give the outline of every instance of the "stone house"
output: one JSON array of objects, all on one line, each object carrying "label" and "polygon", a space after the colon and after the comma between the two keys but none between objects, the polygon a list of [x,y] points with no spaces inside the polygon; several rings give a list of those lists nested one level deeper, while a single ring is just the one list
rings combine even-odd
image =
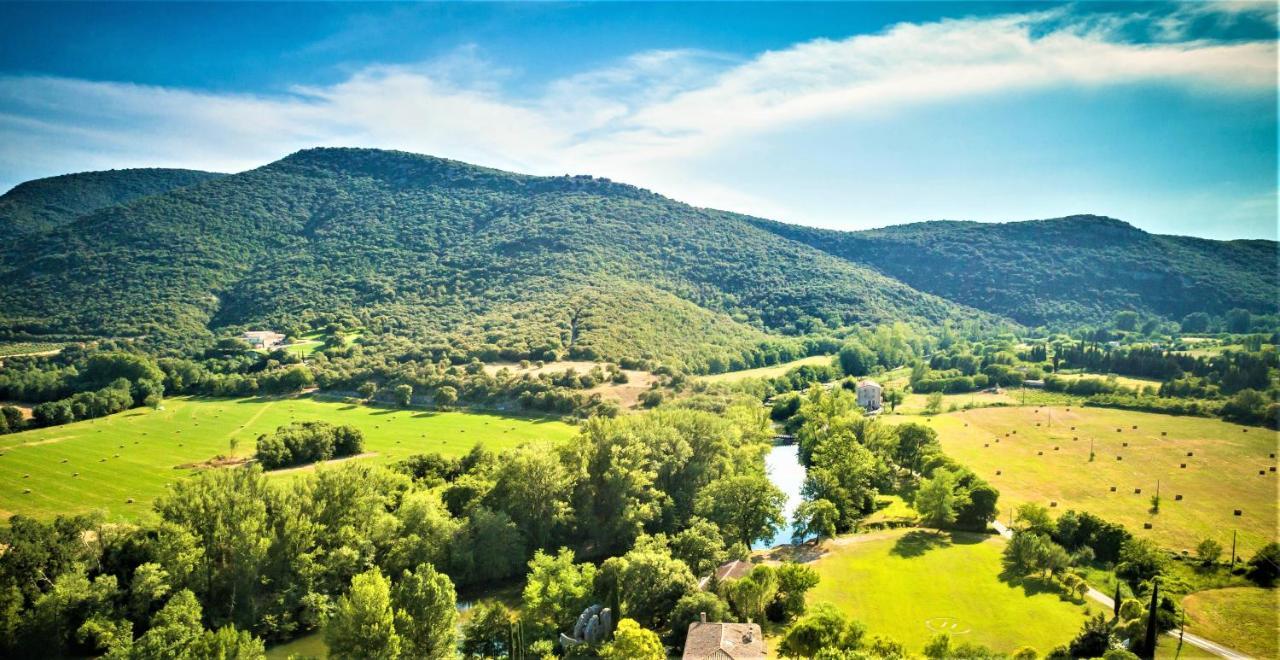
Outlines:
[{"label": "stone house", "polygon": [[869,412],[879,411],[883,405],[883,389],[881,385],[874,381],[865,379],[858,382],[856,388],[857,404]]}]

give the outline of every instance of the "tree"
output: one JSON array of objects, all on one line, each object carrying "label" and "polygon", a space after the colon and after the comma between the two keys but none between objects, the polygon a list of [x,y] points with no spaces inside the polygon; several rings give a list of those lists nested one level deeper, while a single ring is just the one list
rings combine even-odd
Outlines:
[{"label": "tree", "polygon": [[1226,328],[1229,333],[1241,334],[1249,332],[1252,322],[1252,314],[1247,310],[1239,308],[1234,308],[1226,313],[1225,318]]},{"label": "tree", "polygon": [[932,478],[922,480],[915,496],[914,507],[920,514],[924,523],[931,526],[940,527],[955,522],[957,509],[962,504],[962,500],[956,493],[957,474],[943,467],[934,471]]},{"label": "tree", "polygon": [[492,509],[505,512],[516,524],[531,548],[538,549],[547,547],[553,535],[563,523],[568,521],[572,512],[569,503],[573,481],[552,446],[534,443],[506,453],[494,478],[495,483],[486,500]]},{"label": "tree", "polygon": [[1085,622],[1077,636],[1069,644],[1069,650],[1072,658],[1094,658],[1102,656],[1113,644],[1114,639],[1111,628],[1106,619],[1104,614],[1099,613]]},{"label": "tree", "polygon": [[932,415],[938,414],[941,410],[943,402],[943,394],[940,392],[933,392],[928,395],[925,408],[924,410],[925,414]]},{"label": "tree", "polygon": [[896,411],[896,406],[901,404],[905,399],[905,394],[902,390],[896,389],[889,389],[884,391],[883,398],[884,402],[889,405],[891,412]]},{"label": "tree", "polygon": [[786,655],[792,657],[814,657],[821,649],[858,650],[865,633],[865,628],[861,623],[847,618],[839,609],[828,603],[820,603],[809,609],[808,613],[799,619],[788,628],[780,644],[781,651]]},{"label": "tree", "polygon": [[394,397],[397,404],[402,407],[407,407],[412,403],[413,391],[413,387],[408,384],[399,384],[394,389]]},{"label": "tree", "polygon": [[1024,503],[1017,508],[1016,515],[1016,528],[1026,530],[1041,535],[1049,535],[1054,529],[1054,523],[1047,508],[1034,503]]},{"label": "tree", "polygon": [[1011,573],[1018,576],[1026,576],[1040,569],[1040,558],[1044,552],[1045,540],[1040,536],[1028,531],[1015,531],[1013,535],[1003,552],[1003,563],[1006,569]]},{"label": "tree", "polygon": [[708,575],[728,559],[727,552],[720,530],[715,524],[700,517],[693,517],[686,528],[671,538],[670,547],[672,556],[685,562],[697,576]]},{"label": "tree", "polygon": [[1185,316],[1182,320],[1180,326],[1181,332],[1186,333],[1202,333],[1208,330],[1211,319],[1207,313],[1203,312],[1195,312]]},{"label": "tree", "polygon": [[603,660],[665,660],[666,654],[658,634],[643,628],[633,619],[623,618],[618,623],[613,640],[600,648],[599,655]]},{"label": "tree", "polygon": [[1248,563],[1246,577],[1257,584],[1266,587],[1272,586],[1280,575],[1280,544],[1272,542],[1261,548]]},{"label": "tree", "polygon": [[378,387],[376,383],[372,381],[366,381],[358,387],[357,391],[363,400],[367,401],[371,401],[378,391]]},{"label": "tree", "polygon": [[840,518],[840,513],[836,506],[827,499],[819,499],[814,501],[805,501],[798,505],[793,516],[793,543],[801,543],[811,537],[820,545],[823,540],[831,538],[835,536]]},{"label": "tree", "polygon": [[786,495],[765,476],[756,474],[745,474],[720,478],[708,484],[696,500],[695,510],[697,514],[718,525],[727,537],[740,541],[748,546],[754,541],[771,539],[786,522],[782,515],[782,509],[786,501]]},{"label": "tree", "polygon": [[792,562],[784,562],[775,571],[778,585],[775,599],[769,611],[777,614],[773,619],[783,621],[789,620],[805,612],[805,594],[818,584],[820,579],[816,571],[809,566]]},{"label": "tree", "polygon": [[865,376],[876,366],[877,356],[858,340],[850,340],[843,345],[838,354],[838,362],[842,372],[847,376]]},{"label": "tree", "polygon": [[508,608],[496,601],[481,601],[475,608],[470,618],[463,629],[463,639],[461,647],[464,657],[471,658],[501,658],[509,655],[512,616]]},{"label": "tree", "polygon": [[447,409],[454,405],[458,400],[458,393],[455,387],[444,385],[437,389],[434,398],[436,405],[441,408]]},{"label": "tree", "polygon": [[332,614],[324,626],[324,635],[331,657],[336,658],[395,660],[400,654],[403,642],[396,629],[390,585],[376,567],[353,577],[349,591],[337,600]]},{"label": "tree", "polygon": [[1130,581],[1131,584],[1149,580],[1161,574],[1165,571],[1168,561],[1167,556],[1151,539],[1129,539],[1122,545],[1116,571],[1117,575]]},{"label": "tree", "polygon": [[728,581],[721,585],[721,591],[740,618],[750,621],[763,621],[765,617],[765,609],[774,599],[778,590],[778,577],[774,569],[766,565],[756,565],[749,574],[739,579]]},{"label": "tree", "polygon": [[164,607],[152,618],[151,625],[147,632],[134,643],[128,654],[129,657],[141,660],[159,660],[165,658],[194,658],[193,647],[198,643],[204,632],[201,622],[202,609],[194,594],[188,590],[182,590],[174,595]]},{"label": "tree", "polygon": [[412,573],[406,570],[391,592],[395,610],[394,619],[395,631],[401,639],[401,654],[409,657],[435,660],[455,657],[457,641],[456,625],[457,617],[455,587],[448,576],[438,572],[429,564],[421,564]]},{"label": "tree", "polygon": [[922,457],[932,448],[938,447],[937,433],[931,428],[922,424],[914,423],[897,425],[894,429],[897,441],[893,454],[893,459],[901,467],[916,472],[920,472]]},{"label": "tree", "polygon": [[522,618],[541,630],[541,636],[555,637],[555,633],[571,629],[581,612],[592,603],[593,595],[593,586],[596,574],[596,566],[588,562],[574,564],[574,553],[566,548],[562,548],[553,556],[539,550],[529,562],[529,570],[523,592]]},{"label": "tree", "polygon": [[1197,556],[1204,566],[1212,566],[1218,561],[1223,551],[1222,545],[1213,539],[1207,538],[1199,543],[1196,549]]},{"label": "tree", "polygon": [[1139,320],[1139,316],[1137,312],[1127,310],[1116,313],[1114,317],[1114,327],[1118,330],[1131,332],[1136,330]]}]

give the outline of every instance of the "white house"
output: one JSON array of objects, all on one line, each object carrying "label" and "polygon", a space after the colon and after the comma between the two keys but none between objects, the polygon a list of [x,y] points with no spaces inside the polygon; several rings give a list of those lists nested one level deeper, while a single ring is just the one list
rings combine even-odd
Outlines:
[{"label": "white house", "polygon": [[862,407],[869,412],[877,411],[881,409],[883,404],[882,398],[883,392],[882,386],[874,381],[865,379],[858,382],[856,388],[857,403]]},{"label": "white house", "polygon": [[271,331],[247,331],[240,337],[254,349],[269,350],[282,343],[285,338],[285,335]]}]

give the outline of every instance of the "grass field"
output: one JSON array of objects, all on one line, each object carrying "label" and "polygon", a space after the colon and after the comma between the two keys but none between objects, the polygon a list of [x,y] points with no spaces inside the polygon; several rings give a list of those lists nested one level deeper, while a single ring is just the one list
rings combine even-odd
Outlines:
[{"label": "grass field", "polygon": [[833,356],[827,355],[820,355],[807,357],[792,361],[771,366],[696,377],[700,380],[708,383],[718,383],[733,382],[749,378],[770,378],[782,375],[793,368],[805,365],[828,365],[832,363]]},{"label": "grass field", "polygon": [[1187,631],[1207,638],[1259,658],[1280,658],[1280,617],[1276,616],[1280,608],[1280,590],[1252,587],[1239,587],[1198,592],[1183,599],[1187,620]]},{"label": "grass field", "polygon": [[0,342],[0,357],[51,353],[59,351],[65,344],[61,343],[34,342]]},{"label": "grass field", "polygon": [[194,473],[179,466],[202,462],[219,454],[230,455],[230,439],[237,438],[236,456],[251,456],[257,436],[290,422],[316,420],[355,426],[364,432],[367,461],[391,462],[416,453],[433,452],[459,456],[481,441],[493,451],[535,440],[564,441],[576,433],[574,428],[557,420],[464,412],[438,412],[381,408],[303,398],[270,400],[174,398],[166,400],[161,410],[136,409],[103,418],[0,437],[0,517],[20,513],[48,519],[58,514],[106,509],[111,519],[136,519],[148,513],[150,500],[162,493],[167,483]]},{"label": "grass field", "polygon": [[1043,653],[1075,636],[1093,605],[1063,599],[1057,592],[1044,590],[1039,583],[1017,584],[1001,581],[1001,553],[1005,543],[1000,537],[965,533],[943,534],[914,529],[841,537],[828,544],[829,552],[811,564],[822,579],[808,595],[808,603],[830,602],[868,626],[868,633],[885,635],[904,643],[910,652],[919,653],[926,642],[940,632],[948,632],[955,642],[976,642],[1006,653],[1027,644]]},{"label": "grass field", "polygon": [[[1096,408],[1003,407],[970,410],[931,417],[888,416],[889,422],[920,421],[936,428],[945,451],[1000,489],[1001,519],[1013,507],[1024,502],[1057,503],[1056,512],[1071,508],[1086,510],[1128,527],[1135,534],[1148,536],[1173,550],[1193,549],[1200,540],[1209,536],[1230,549],[1233,530],[1239,530],[1239,553],[1247,559],[1260,546],[1277,538],[1277,473],[1269,470],[1278,463],[1271,455],[1278,451],[1276,432],[1204,418],[1183,417]],[[1159,480],[1162,503],[1159,514],[1148,512]],[[1097,459],[1089,461],[1091,439]]]}]

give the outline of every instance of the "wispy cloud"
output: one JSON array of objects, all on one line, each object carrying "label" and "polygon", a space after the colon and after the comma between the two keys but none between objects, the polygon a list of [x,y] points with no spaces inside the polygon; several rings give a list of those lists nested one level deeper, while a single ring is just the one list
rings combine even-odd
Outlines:
[{"label": "wispy cloud", "polygon": [[[503,82],[514,74],[469,48],[450,58],[414,66],[373,66],[331,86],[295,88],[276,96],[221,94],[111,82],[25,76],[0,77],[0,177],[11,179],[93,168],[154,165],[241,171],[301,148],[320,145],[351,145],[406,149],[535,173],[589,172],[635,182],[692,202],[758,212],[780,211],[748,191],[703,179],[678,164],[689,157],[705,157],[726,142],[831,118],[874,117],[909,107],[1010,92],[1067,87],[1093,88],[1140,83],[1162,84],[1210,94],[1275,92],[1277,50],[1274,40],[1218,41],[1172,37],[1188,34],[1186,26],[1210,10],[1199,8],[1156,18],[1135,14],[1103,22],[1060,11],[897,25],[879,34],[805,42],[743,60],[696,50],[653,51],[555,81],[531,95],[510,92]],[[1140,43],[1124,39],[1118,22],[1147,22],[1168,38]],[[1221,8],[1224,12],[1259,11],[1250,6]]]}]

